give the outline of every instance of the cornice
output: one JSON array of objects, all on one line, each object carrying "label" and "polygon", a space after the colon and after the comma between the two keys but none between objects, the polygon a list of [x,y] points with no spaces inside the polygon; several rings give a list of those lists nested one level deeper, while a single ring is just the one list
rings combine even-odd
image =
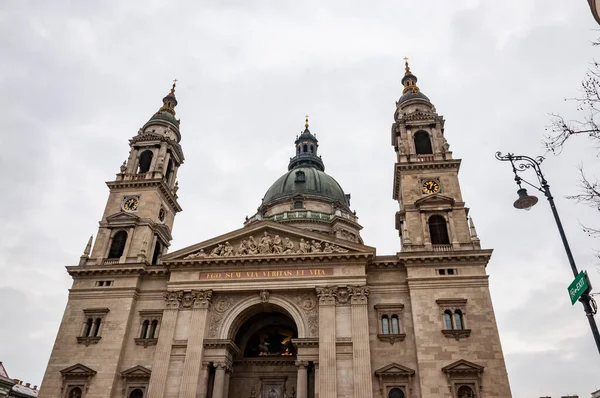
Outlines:
[{"label": "cornice", "polygon": [[450,263],[454,264],[457,263],[477,263],[487,265],[492,254],[493,250],[491,249],[484,250],[462,250],[446,252],[419,251],[403,252],[397,253],[398,258],[402,263],[408,267],[412,266],[427,265],[437,265],[442,263],[446,265]]},{"label": "cornice", "polygon": [[168,269],[160,265],[147,265],[139,263],[123,263],[125,264],[103,265],[95,265],[69,266],[65,267],[67,271],[73,278],[85,276],[108,275],[120,275],[124,276],[131,275],[165,275],[168,273]]},{"label": "cornice", "polygon": [[455,276],[451,278],[442,279],[440,278],[426,278],[428,277],[410,278],[407,279],[409,289],[439,289],[448,288],[463,289],[469,287],[485,287],[489,286],[489,275],[474,275],[472,276]]},{"label": "cornice", "polygon": [[129,189],[150,188],[158,188],[169,204],[174,212],[179,212],[183,210],[177,201],[177,198],[165,182],[164,179],[142,179],[140,180],[133,180],[111,181],[106,182],[106,185],[111,189],[116,189],[125,188]]},{"label": "cornice", "polygon": [[396,163],[396,170],[415,170],[438,169],[454,169],[459,170],[461,161],[460,159],[454,159],[450,160],[445,160],[423,161],[413,161],[405,163]]}]

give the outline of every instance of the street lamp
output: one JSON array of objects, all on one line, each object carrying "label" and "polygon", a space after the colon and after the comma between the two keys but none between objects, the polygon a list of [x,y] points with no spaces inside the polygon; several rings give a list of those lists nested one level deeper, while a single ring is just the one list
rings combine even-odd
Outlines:
[{"label": "street lamp", "polygon": [[[575,279],[579,274],[571,251],[548,184],[541,170],[540,165],[544,159],[543,157],[532,158],[527,156],[516,156],[510,152],[504,156],[499,151],[495,155],[498,160],[503,161],[508,161],[511,163],[516,182],[519,187],[517,192],[519,197],[514,203],[514,208],[528,210],[538,202],[538,197],[527,195],[527,190],[521,186],[524,183],[538,190],[544,194],[548,200],[563,244]],[[591,288],[581,294],[579,300],[583,305],[598,350],[600,353],[600,334],[594,318],[597,308],[595,302],[589,293]],[[532,168],[535,173],[539,182],[540,186],[537,186],[521,178],[518,173]],[[585,277],[587,281],[587,275]]]}]

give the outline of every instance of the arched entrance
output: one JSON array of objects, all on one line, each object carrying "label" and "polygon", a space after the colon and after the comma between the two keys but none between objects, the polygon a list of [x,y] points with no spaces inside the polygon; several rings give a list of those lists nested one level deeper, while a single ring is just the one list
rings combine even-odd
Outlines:
[{"label": "arched entrance", "polygon": [[285,309],[272,303],[260,303],[245,309],[233,322],[231,331],[239,351],[233,359],[233,370],[230,376],[228,393],[229,397],[286,398],[295,396],[296,382],[297,384],[296,349],[291,340],[298,337],[298,328],[295,321]]}]

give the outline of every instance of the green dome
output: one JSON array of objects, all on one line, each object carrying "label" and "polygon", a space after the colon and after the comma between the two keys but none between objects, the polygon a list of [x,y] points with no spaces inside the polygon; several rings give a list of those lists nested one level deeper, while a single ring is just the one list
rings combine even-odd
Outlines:
[{"label": "green dome", "polygon": [[281,177],[269,188],[264,197],[263,202],[263,206],[281,199],[290,198],[296,195],[318,196],[331,201],[338,202],[343,206],[349,209],[349,202],[343,190],[336,180],[324,172],[314,167],[295,167]]},{"label": "green dome", "polygon": [[173,114],[169,112],[165,111],[160,111],[156,113],[150,118],[149,123],[154,120],[163,120],[168,122],[172,124],[176,127],[178,128],[179,126],[179,122]]}]

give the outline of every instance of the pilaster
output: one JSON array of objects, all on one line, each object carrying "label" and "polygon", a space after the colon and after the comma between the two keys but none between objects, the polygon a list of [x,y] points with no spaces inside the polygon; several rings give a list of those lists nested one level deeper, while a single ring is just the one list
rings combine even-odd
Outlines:
[{"label": "pilaster", "polygon": [[208,310],[212,297],[212,290],[205,291],[192,291],[191,296],[193,300],[192,309],[187,347],[184,364],[179,396],[183,398],[196,398],[203,356],[203,346]]},{"label": "pilaster", "polygon": [[163,398],[166,384],[173,340],[179,307],[183,292],[169,291],[165,293],[166,307],[161,322],[161,332],[158,339],[156,350],[154,358],[148,392],[148,398]]},{"label": "pilaster", "polygon": [[320,364],[319,373],[319,398],[337,398],[336,361],[336,347],[335,306],[338,287],[317,287],[316,291],[319,301],[319,360]]},{"label": "pilaster", "polygon": [[348,288],[351,298],[353,357],[354,385],[354,398],[367,398],[372,397],[372,385],[371,362],[369,339],[368,320],[368,312],[367,307],[369,290],[368,286],[349,286]]},{"label": "pilaster", "polygon": [[296,398],[308,398],[308,375],[307,373],[308,361],[296,361],[295,363],[298,369],[297,378],[297,384],[296,391],[297,393]]}]

